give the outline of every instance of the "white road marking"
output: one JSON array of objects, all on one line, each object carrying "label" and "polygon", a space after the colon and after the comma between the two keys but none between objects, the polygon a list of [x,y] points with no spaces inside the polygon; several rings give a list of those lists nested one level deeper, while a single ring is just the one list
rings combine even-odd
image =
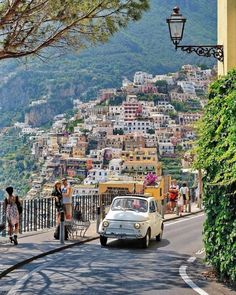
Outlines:
[{"label": "white road marking", "polygon": [[196,257],[192,256],[194,257],[190,257],[187,261],[190,263],[193,263],[196,259]]},{"label": "white road marking", "polygon": [[179,268],[179,273],[180,275],[187,285],[188,285],[197,293],[201,295],[209,295],[209,294],[195,284],[188,276],[186,272],[187,266],[183,265]]},{"label": "white road marking", "polygon": [[193,217],[187,218],[185,218],[180,220],[170,223],[164,225],[165,227],[170,226],[174,224],[175,224],[187,221],[193,219],[201,217],[205,215],[206,214],[201,214]]}]

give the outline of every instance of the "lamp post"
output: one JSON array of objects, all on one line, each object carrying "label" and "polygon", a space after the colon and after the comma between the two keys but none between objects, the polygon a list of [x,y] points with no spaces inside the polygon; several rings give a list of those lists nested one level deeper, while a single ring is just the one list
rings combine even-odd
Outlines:
[{"label": "lamp post", "polygon": [[168,24],[169,29],[170,37],[174,45],[176,50],[179,48],[183,51],[189,53],[195,52],[197,55],[202,56],[209,57],[213,57],[219,60],[220,62],[224,62],[224,56],[223,45],[179,45],[179,44],[183,38],[184,31],[185,25],[187,19],[183,17],[180,13],[180,11],[179,7],[175,7],[170,17],[165,20]]}]

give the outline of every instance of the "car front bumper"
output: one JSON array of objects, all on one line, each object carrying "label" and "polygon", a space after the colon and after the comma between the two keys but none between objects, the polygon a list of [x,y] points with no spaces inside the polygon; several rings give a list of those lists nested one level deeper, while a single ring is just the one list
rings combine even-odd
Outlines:
[{"label": "car front bumper", "polygon": [[113,230],[108,229],[106,230],[99,231],[99,233],[100,235],[108,238],[125,239],[141,239],[146,235],[141,232],[142,231],[137,230],[133,230],[133,232],[130,232],[122,231],[118,229],[115,229]]},{"label": "car front bumper", "polygon": [[119,234],[112,233],[110,234],[100,234],[100,235],[108,238],[123,239],[128,239],[126,240],[131,239],[129,240],[136,239],[141,239],[144,237],[139,235],[135,235]]}]

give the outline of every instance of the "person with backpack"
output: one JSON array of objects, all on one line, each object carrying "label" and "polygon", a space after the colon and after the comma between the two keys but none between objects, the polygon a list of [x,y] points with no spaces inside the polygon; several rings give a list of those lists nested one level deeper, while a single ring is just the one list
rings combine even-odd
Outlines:
[{"label": "person with backpack", "polygon": [[178,199],[179,189],[179,185],[178,187],[176,179],[174,179],[171,181],[171,185],[168,192],[169,192],[170,208],[172,213],[173,211],[174,213],[175,206],[176,208],[176,203]]},{"label": "person with backpack", "polygon": [[11,186],[6,188],[6,192],[8,193],[8,197],[5,198],[4,203],[4,208],[8,225],[8,229],[9,239],[11,243],[14,243],[14,245],[18,245],[17,234],[18,236],[19,230],[19,223],[20,215],[22,212],[22,206],[18,196],[13,195],[13,186],[12,188]]}]

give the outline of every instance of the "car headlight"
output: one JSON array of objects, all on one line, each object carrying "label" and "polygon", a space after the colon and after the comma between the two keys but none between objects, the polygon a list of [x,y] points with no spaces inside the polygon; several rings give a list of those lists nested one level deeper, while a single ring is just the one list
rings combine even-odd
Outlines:
[{"label": "car headlight", "polygon": [[109,225],[109,223],[106,219],[105,222],[104,220],[102,224],[103,226],[104,227],[108,227]]},{"label": "car headlight", "polygon": [[135,223],[134,226],[135,229],[140,229],[141,225],[140,223]]}]

